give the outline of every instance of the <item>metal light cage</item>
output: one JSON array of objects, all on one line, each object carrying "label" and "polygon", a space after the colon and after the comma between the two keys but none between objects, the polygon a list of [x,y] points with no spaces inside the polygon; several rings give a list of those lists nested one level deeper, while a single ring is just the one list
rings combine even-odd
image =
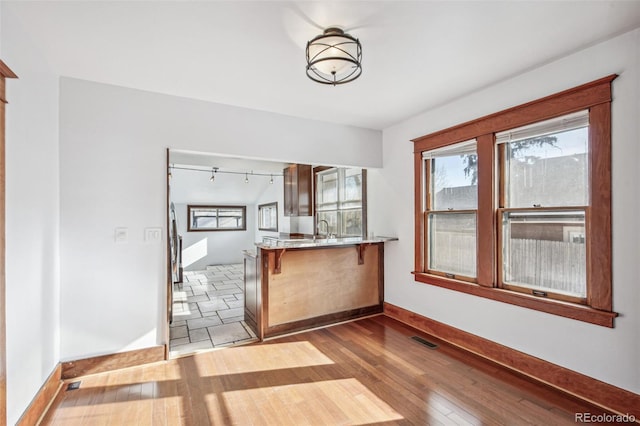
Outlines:
[{"label": "metal light cage", "polygon": [[[362,49],[359,40],[348,34],[339,28],[332,27],[325,29],[323,34],[314,38],[307,43],[306,52],[307,65],[306,70],[307,76],[314,81],[322,84],[335,85],[342,84],[353,81],[361,75],[362,71],[361,61],[362,59]],[[341,72],[335,70],[327,72],[321,70],[322,66],[335,63],[344,63]],[[316,49],[318,52],[311,52]]]}]

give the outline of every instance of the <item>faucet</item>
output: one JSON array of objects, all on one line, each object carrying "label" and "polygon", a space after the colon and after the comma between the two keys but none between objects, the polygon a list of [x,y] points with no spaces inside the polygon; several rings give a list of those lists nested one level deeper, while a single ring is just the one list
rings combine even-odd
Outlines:
[{"label": "faucet", "polygon": [[317,230],[318,234],[320,231],[320,224],[323,223],[324,223],[326,227],[325,238],[330,238],[329,229],[329,225],[327,221],[325,220],[319,220],[317,226]]}]

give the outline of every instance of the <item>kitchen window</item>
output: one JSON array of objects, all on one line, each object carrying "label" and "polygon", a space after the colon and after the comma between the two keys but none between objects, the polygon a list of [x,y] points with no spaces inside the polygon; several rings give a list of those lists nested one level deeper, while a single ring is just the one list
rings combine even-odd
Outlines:
[{"label": "kitchen window", "polygon": [[214,205],[202,206],[188,205],[188,231],[242,231],[246,230],[246,206],[226,206]]},{"label": "kitchen window", "polygon": [[363,237],[366,233],[366,170],[355,168],[336,168],[316,167],[314,171],[315,179],[315,203],[316,233],[324,233],[333,235],[337,237]]},{"label": "kitchen window", "polygon": [[415,172],[415,279],[420,282],[604,326],[613,327],[612,292],[611,248],[611,83],[616,76],[611,76],[545,98],[428,135],[414,140]]},{"label": "kitchen window", "polygon": [[278,231],[278,213],[277,202],[270,203],[264,204],[258,206],[258,229],[262,231]]}]

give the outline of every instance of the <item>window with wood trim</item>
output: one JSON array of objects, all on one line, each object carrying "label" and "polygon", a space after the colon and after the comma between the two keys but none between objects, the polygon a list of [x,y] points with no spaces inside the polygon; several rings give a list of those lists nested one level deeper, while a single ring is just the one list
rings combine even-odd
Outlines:
[{"label": "window with wood trim", "polygon": [[614,75],[560,93],[441,131],[414,140],[415,170],[415,279],[421,282],[604,326],[613,327],[612,291],[611,248],[611,86]]},{"label": "window with wood trim", "polygon": [[200,206],[188,205],[188,232],[199,231],[246,231],[246,206],[228,206],[214,205]]},{"label": "window with wood trim", "polygon": [[476,250],[477,182],[470,172],[469,164],[476,160],[476,139],[428,151],[423,153],[427,189],[424,221],[426,230],[425,259],[426,270],[430,273],[466,281],[475,282],[477,261]]}]

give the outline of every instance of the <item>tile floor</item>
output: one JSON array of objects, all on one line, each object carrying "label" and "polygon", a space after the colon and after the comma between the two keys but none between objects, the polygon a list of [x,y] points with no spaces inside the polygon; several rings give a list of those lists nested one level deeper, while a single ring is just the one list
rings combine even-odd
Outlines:
[{"label": "tile floor", "polygon": [[209,349],[257,340],[255,335],[244,322],[243,264],[209,266],[204,271],[184,271],[183,282],[174,284],[173,322],[170,327],[170,357],[186,355]]}]

